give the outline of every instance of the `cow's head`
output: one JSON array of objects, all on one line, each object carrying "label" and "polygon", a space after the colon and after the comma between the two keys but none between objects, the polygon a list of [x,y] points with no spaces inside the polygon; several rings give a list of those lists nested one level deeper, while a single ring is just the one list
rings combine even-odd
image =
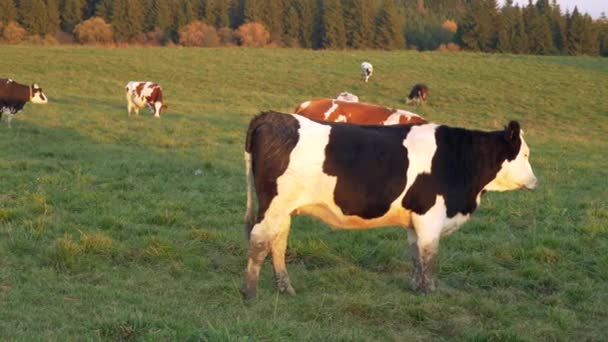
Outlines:
[{"label": "cow's head", "polygon": [[43,92],[41,87],[40,87],[35,83],[31,85],[30,90],[30,101],[33,103],[40,104],[44,104],[48,103],[48,99],[44,93]]},{"label": "cow's head", "polygon": [[534,189],[537,185],[537,181],[529,161],[530,150],[523,137],[523,130],[520,130],[519,122],[511,121],[507,127],[505,127],[503,138],[506,142],[507,150],[507,159],[502,163],[501,167],[496,176],[484,189],[492,191],[502,191],[519,189],[523,188],[530,189]]}]

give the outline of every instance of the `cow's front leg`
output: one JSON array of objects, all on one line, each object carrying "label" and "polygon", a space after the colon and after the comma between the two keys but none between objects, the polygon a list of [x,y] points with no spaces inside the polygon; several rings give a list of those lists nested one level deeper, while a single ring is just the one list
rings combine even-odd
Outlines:
[{"label": "cow's front leg", "polygon": [[445,215],[442,206],[433,208],[423,216],[415,215],[412,220],[414,227],[414,231],[408,230],[408,238],[412,258],[414,266],[414,274],[412,280],[412,286],[413,290],[425,293],[429,293],[435,289],[435,283],[433,277],[433,271],[439,245],[439,240]]},{"label": "cow's front leg", "polygon": [[286,249],[291,219],[289,216],[281,226],[280,230],[273,242],[271,248],[275,279],[277,288],[280,293],[286,293],[290,295],[295,295],[296,293],[291,284],[289,276],[286,268],[285,257]]},{"label": "cow's front leg", "polygon": [[12,128],[11,122],[15,114],[11,113],[10,112],[7,116],[7,122],[8,128]]},{"label": "cow's front leg", "polygon": [[412,258],[414,263],[414,275],[412,281],[412,288],[416,291],[424,293],[429,293],[435,290],[435,283],[433,277],[433,271],[438,248],[438,240],[436,240],[431,243],[423,245],[417,243],[410,246],[412,254]]}]

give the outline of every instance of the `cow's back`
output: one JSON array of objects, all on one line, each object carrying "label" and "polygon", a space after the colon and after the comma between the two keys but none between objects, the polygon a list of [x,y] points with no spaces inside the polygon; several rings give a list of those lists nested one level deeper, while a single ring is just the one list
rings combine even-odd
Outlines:
[{"label": "cow's back", "polygon": [[383,125],[406,124],[423,124],[429,122],[417,114],[402,110],[369,104],[368,103],[343,101],[332,99],[315,99],[304,102],[295,109],[295,113],[314,120],[333,122],[344,122],[365,125]]}]

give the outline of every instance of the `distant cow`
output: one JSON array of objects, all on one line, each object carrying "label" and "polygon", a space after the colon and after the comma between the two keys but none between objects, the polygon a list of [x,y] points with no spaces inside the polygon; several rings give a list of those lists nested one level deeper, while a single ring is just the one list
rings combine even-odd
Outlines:
[{"label": "distant cow", "polygon": [[139,115],[139,109],[143,108],[147,106],[156,118],[160,117],[161,110],[168,107],[163,101],[163,96],[161,87],[157,84],[152,82],[139,82],[131,81],[126,86],[126,96],[128,104],[128,113],[130,117],[132,111],[135,111],[135,115]]},{"label": "distant cow", "polygon": [[295,113],[317,120],[335,122],[345,122],[358,124],[375,125],[383,125],[406,124],[427,123],[427,120],[414,113],[408,111],[358,102],[352,102],[329,99],[317,99],[308,101],[302,103],[296,107]]},{"label": "distant cow", "polygon": [[372,76],[373,72],[373,67],[371,63],[367,62],[363,62],[361,65],[361,79],[362,79],[366,82],[368,82],[369,78]]},{"label": "distant cow", "polygon": [[418,84],[414,85],[410,92],[410,93],[407,98],[406,103],[408,104],[412,102],[416,102],[418,104],[423,103],[421,104],[425,104],[428,98],[429,92],[429,90],[427,86],[423,84]]},{"label": "distant cow", "polygon": [[7,123],[8,127],[11,127],[11,121],[16,114],[20,111],[28,101],[37,104],[44,104],[48,103],[48,99],[45,95],[40,87],[35,83],[30,86],[21,84],[9,79],[0,79],[0,119],[4,113],[7,115]]},{"label": "distant cow", "polygon": [[[316,217],[336,228],[357,229],[399,225],[406,228],[414,265],[413,289],[424,292],[434,290],[432,271],[440,237],[454,231],[465,222],[479,205],[482,193],[486,191],[502,191],[536,187],[537,181],[528,159],[530,151],[517,122],[511,121],[504,130],[489,132],[475,131],[432,124],[416,125],[368,126],[313,121],[300,115],[269,112],[257,116],[250,123],[246,138],[245,153],[247,188],[246,231],[249,237],[248,259],[242,293],[247,298],[255,298],[260,269],[267,254],[271,252],[277,285],[280,292],[295,294],[286,269],[285,255],[292,214],[304,214]],[[258,201],[257,219],[254,214],[253,201],[254,193]]]},{"label": "distant cow", "polygon": [[340,93],[336,98],[336,100],[351,102],[359,102],[359,97],[351,93],[345,91],[345,92]]}]

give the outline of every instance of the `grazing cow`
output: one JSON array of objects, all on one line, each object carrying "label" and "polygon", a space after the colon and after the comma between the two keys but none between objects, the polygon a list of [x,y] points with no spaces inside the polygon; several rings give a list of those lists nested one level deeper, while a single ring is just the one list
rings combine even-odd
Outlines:
[{"label": "grazing cow", "polygon": [[302,103],[296,107],[295,113],[302,115],[315,120],[335,122],[344,122],[369,125],[383,125],[406,124],[427,123],[428,121],[416,114],[403,110],[357,102],[353,102],[330,99],[317,99],[308,101]]},{"label": "grazing cow", "polygon": [[349,102],[359,102],[359,97],[351,93],[345,91],[345,92],[340,93],[336,98],[336,100],[344,101]]},{"label": "grazing cow", "polygon": [[373,72],[373,67],[371,63],[367,62],[363,62],[361,65],[361,79],[364,79],[365,82],[368,82],[369,78],[372,76]]},{"label": "grazing cow", "polygon": [[[245,153],[247,188],[246,231],[249,237],[248,259],[242,293],[247,298],[255,298],[260,269],[267,254],[271,252],[277,286],[280,291],[295,294],[286,269],[285,254],[292,213],[314,216],[336,228],[359,229],[396,225],[408,228],[408,239],[414,264],[413,289],[426,293],[434,289],[432,273],[440,236],[454,231],[467,220],[480,203],[481,195],[486,191],[502,191],[536,187],[537,181],[528,159],[530,151],[517,122],[511,121],[504,130],[484,132],[431,124],[416,125],[369,126],[313,121],[300,115],[269,112],[256,116],[250,123],[246,138]],[[257,219],[253,210],[254,190],[258,201]]]},{"label": "grazing cow", "polygon": [[9,79],[0,79],[0,119],[4,113],[7,115],[7,124],[10,129],[11,125],[11,121],[16,114],[20,111],[28,101],[37,104],[44,104],[48,103],[48,99],[45,95],[40,87],[35,83],[30,86],[21,84]]},{"label": "grazing cow", "polygon": [[428,98],[429,92],[429,90],[427,86],[423,84],[418,84],[414,85],[410,92],[410,93],[407,98],[406,103],[408,104],[412,102],[416,102],[418,104],[423,103],[421,104],[425,104]]},{"label": "grazing cow", "polygon": [[161,87],[157,84],[152,82],[139,82],[131,81],[126,86],[126,96],[128,104],[128,114],[131,115],[132,110],[134,110],[136,115],[139,115],[139,109],[147,106],[156,118],[160,118],[161,109],[165,109],[169,106],[163,103],[163,96]]}]

